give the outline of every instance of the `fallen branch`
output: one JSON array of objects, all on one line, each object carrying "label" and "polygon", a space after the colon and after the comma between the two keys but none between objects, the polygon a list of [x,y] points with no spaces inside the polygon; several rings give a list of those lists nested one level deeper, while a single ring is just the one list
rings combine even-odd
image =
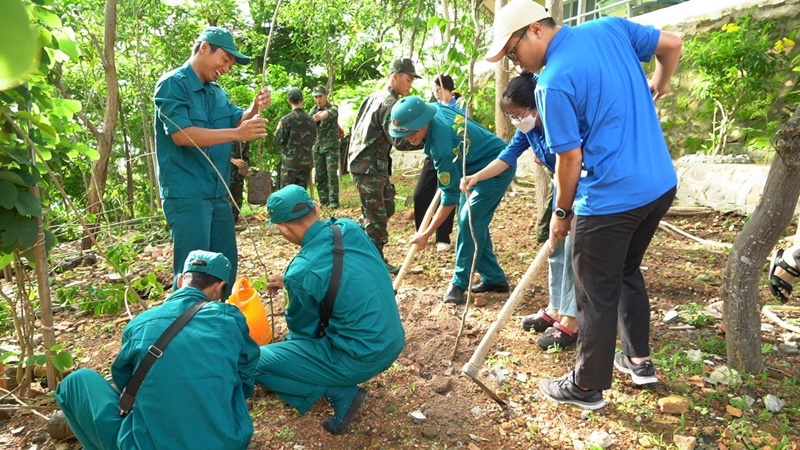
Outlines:
[{"label": "fallen branch", "polygon": [[718,247],[728,249],[732,248],[732,244],[708,240],[692,235],[675,226],[664,221],[659,221],[659,228],[663,229],[669,232],[675,233],[682,236],[698,242],[704,245],[714,247]]}]

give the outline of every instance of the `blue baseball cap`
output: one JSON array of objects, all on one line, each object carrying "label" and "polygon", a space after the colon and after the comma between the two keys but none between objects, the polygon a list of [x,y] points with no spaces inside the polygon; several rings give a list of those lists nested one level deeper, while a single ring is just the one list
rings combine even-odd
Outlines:
[{"label": "blue baseball cap", "polygon": [[315,205],[306,190],[299,185],[291,184],[271,194],[267,201],[267,206],[270,216],[269,225],[287,222],[303,216],[315,210]]},{"label": "blue baseball cap", "polygon": [[239,52],[232,35],[228,30],[220,27],[207,27],[200,35],[197,40],[199,42],[206,42],[218,46],[234,56],[236,63],[242,65],[250,64],[252,58]]},{"label": "blue baseball cap", "polygon": [[193,272],[206,273],[228,283],[232,267],[230,262],[223,254],[200,250],[191,251],[185,262],[182,273]]},{"label": "blue baseball cap", "polygon": [[400,99],[394,106],[391,113],[391,121],[389,133],[392,137],[399,138],[408,136],[424,127],[435,115],[437,111],[437,106],[432,103],[428,103],[418,96],[408,96]]}]

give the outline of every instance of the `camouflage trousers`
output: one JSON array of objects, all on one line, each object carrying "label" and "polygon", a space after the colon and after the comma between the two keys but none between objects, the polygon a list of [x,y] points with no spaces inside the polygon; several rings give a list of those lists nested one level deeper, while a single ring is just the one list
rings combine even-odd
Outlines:
[{"label": "camouflage trousers", "polygon": [[367,234],[382,254],[384,245],[388,242],[388,232],[387,227],[388,219],[395,213],[395,187],[390,181],[387,175],[352,174],[357,189],[359,193],[362,207],[362,214],[365,220],[365,230]]},{"label": "camouflage trousers", "polygon": [[339,161],[339,147],[330,147],[328,148],[315,148],[313,155],[314,159],[315,182],[319,196],[320,205],[330,205],[335,207],[339,205],[339,179],[338,175]]},{"label": "camouflage trousers", "polygon": [[308,188],[311,174],[311,167],[305,168],[298,168],[290,166],[284,162],[281,166],[280,175],[280,180],[281,188],[285,187],[291,184],[295,184],[301,186],[306,189]]},{"label": "camouflage trousers", "polygon": [[230,190],[234,200],[229,199],[235,223],[239,221],[238,220],[243,202],[244,181],[244,177],[237,172],[238,167],[233,166],[232,169]]}]

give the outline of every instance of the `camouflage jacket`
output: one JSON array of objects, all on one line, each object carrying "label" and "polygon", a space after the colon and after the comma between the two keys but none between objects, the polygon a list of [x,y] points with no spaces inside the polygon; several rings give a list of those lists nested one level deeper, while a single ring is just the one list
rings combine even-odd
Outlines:
[{"label": "camouflage jacket", "polygon": [[280,147],[282,156],[282,163],[292,168],[309,168],[313,166],[312,148],[316,139],[316,124],[309,114],[305,112],[302,108],[297,108],[281,119],[275,133],[275,138],[276,144]]},{"label": "camouflage jacket", "polygon": [[311,110],[309,114],[313,117],[318,111],[328,111],[329,117],[320,121],[316,122],[317,128],[317,137],[314,150],[331,149],[329,148],[338,149],[340,141],[339,136],[338,113],[338,107],[332,103],[328,102],[326,106],[322,108],[315,105]]},{"label": "camouflage jacket", "polygon": [[390,117],[392,108],[400,96],[393,88],[389,87],[385,90],[374,93],[362,103],[352,129],[348,159],[350,172],[357,174],[375,174],[390,175],[390,151],[393,146],[399,150],[408,150],[422,147],[422,145],[414,147],[404,138],[398,139],[393,138],[389,135]]}]

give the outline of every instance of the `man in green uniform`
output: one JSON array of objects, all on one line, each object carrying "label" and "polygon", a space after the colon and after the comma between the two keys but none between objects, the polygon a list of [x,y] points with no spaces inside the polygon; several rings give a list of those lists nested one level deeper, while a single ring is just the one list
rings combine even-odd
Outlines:
[{"label": "man in green uniform", "polygon": [[312,91],[316,105],[311,109],[310,113],[317,125],[317,137],[314,147],[314,154],[315,180],[321,205],[328,205],[334,208],[339,208],[339,187],[338,168],[339,148],[340,144],[338,120],[338,107],[328,101],[328,90],[322,86],[316,86]]},{"label": "man in green uniform", "polygon": [[259,356],[259,348],[251,338],[245,318],[236,306],[219,301],[213,301],[203,306],[175,336],[147,373],[136,396],[134,406],[127,415],[120,416],[119,390],[127,386],[135,370],[164,331],[186,310],[199,301],[220,300],[223,287],[231,272],[231,265],[223,254],[195,250],[188,255],[178,282],[180,287],[164,303],[138,315],[125,328],[122,335],[122,347],[110,370],[115,388],[98,373],[88,369],[80,369],[66,376],[56,389],[56,399],[76,437],[86,450],[103,449],[246,449],[254,432],[246,401],[254,392],[253,371]]},{"label": "man in green uniform", "polygon": [[[405,333],[402,326],[390,278],[375,247],[358,224],[349,219],[333,219],[323,222],[319,220],[319,210],[305,190],[297,186],[288,186],[270,195],[267,204],[271,222],[275,224],[285,239],[302,247],[281,276],[270,277],[268,285],[273,289],[285,288],[286,301],[285,317],[289,331],[285,341],[262,346],[260,358],[255,371],[256,383],[264,386],[304,415],[323,395],[333,407],[335,413],[323,422],[324,428],[334,434],[344,433],[366,397],[366,391],[358,386],[390,367],[403,348]],[[340,227],[344,249],[339,288],[324,335],[319,336],[321,310],[329,288],[333,264],[333,226]]]},{"label": "man in green uniform", "polygon": [[[421,78],[416,72],[413,62],[406,57],[394,61],[390,68],[388,88],[374,93],[362,103],[352,129],[349,152],[349,169],[360,196],[366,232],[383,257],[383,249],[388,240],[387,222],[395,211],[395,186],[390,182],[391,168],[391,160],[390,153],[392,146],[402,150],[417,148],[409,145],[407,141],[392,138],[389,133],[390,115],[392,108],[399,98],[410,93],[414,79]],[[399,271],[399,267],[387,264],[387,268],[393,275]]]},{"label": "man in green uniform", "polygon": [[301,89],[293,88],[288,91],[287,100],[292,108],[292,112],[283,117],[279,123],[275,133],[276,144],[280,147],[282,157],[280,178],[281,188],[295,183],[307,189],[313,165],[312,148],[316,139],[316,124],[314,120],[303,108],[303,97]]},{"label": "man in green uniform", "polygon": [[[500,266],[494,253],[489,228],[492,218],[515,174],[515,167],[510,167],[496,176],[477,183],[469,196],[460,192],[459,183],[463,175],[464,154],[463,143],[465,130],[468,138],[469,147],[466,153],[466,175],[474,174],[490,164],[506,147],[506,143],[471,119],[466,119],[458,109],[436,103],[427,103],[419,97],[411,96],[400,100],[392,111],[390,132],[393,137],[405,137],[412,145],[424,143],[424,152],[432,159],[442,194],[441,202],[428,227],[419,231],[411,241],[423,249],[430,237],[458,204],[458,230],[455,255],[456,265],[450,286],[442,301],[457,304],[465,302],[465,291],[468,285],[473,254],[477,251],[476,270],[481,276],[481,283],[473,288],[473,292],[509,292],[509,287],[506,275]],[[466,206],[468,201],[471,212],[471,224],[477,242],[475,246],[470,231],[470,220]]]},{"label": "man in green uniform", "polygon": [[[214,80],[228,72],[234,63],[249,64],[250,58],[239,53],[230,32],[219,27],[209,27],[202,32],[194,46],[193,54],[185,64],[163,75],[156,85],[154,97],[155,109],[155,137],[159,182],[164,211],[174,244],[173,271],[176,280],[182,264],[191,250],[200,249],[223,253],[232,263],[231,279],[225,281],[229,287],[236,277],[238,258],[233,219],[229,202],[231,143],[235,141],[248,141],[266,136],[266,120],[258,116],[258,111],[269,106],[271,100],[268,89],[264,88],[257,94],[248,110],[244,111],[230,102],[226,93]],[[226,287],[226,297],[231,289]]]}]

